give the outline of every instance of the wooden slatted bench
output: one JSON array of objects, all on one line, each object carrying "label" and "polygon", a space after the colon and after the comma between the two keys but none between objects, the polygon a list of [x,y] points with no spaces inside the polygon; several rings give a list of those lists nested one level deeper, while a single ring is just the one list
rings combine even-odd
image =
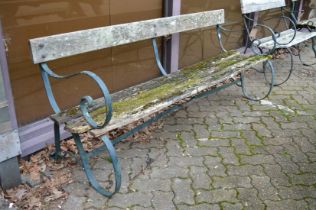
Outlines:
[{"label": "wooden slatted bench", "polygon": [[[55,135],[55,157],[61,155],[59,125],[65,124],[65,129],[72,134],[77,146],[83,167],[90,183],[95,190],[106,196],[111,196],[120,189],[121,181],[121,171],[118,159],[115,152],[114,145],[123,139],[164,115],[181,107],[181,104],[196,97],[216,91],[236,83],[241,80],[241,84],[244,91],[243,72],[249,69],[256,64],[263,63],[270,66],[273,75],[273,68],[269,60],[269,56],[243,56],[234,51],[224,52],[216,57],[210,58],[171,74],[167,74],[160,63],[157,45],[155,39],[162,36],[196,29],[200,29],[224,23],[224,10],[216,10],[204,12],[149,20],[85,30],[31,39],[30,44],[34,63],[39,64],[47,95],[55,114],[50,117],[54,121]],[[163,76],[112,94],[111,95],[100,77],[89,71],[83,71],[76,74],[65,76],[58,75],[50,69],[47,62],[69,56],[134,42],[151,38],[158,67]],[[103,97],[94,101],[90,96],[84,96],[78,106],[62,111],[54,99],[49,77],[60,79],[68,78],[79,75],[83,75],[94,79],[102,91]],[[115,189],[111,192],[102,187],[95,178],[89,164],[89,158],[105,150],[107,150],[113,166],[115,177]],[[88,132],[95,136],[99,136],[105,145],[88,153],[84,149],[80,139],[80,134]],[[108,131],[125,126],[148,116],[152,117],[147,121],[115,139],[110,140],[106,135]],[[273,76],[270,83],[273,84]],[[269,92],[273,86],[271,84]]]},{"label": "wooden slatted bench", "polygon": [[[248,35],[248,39],[251,43],[251,47],[255,53],[260,54],[264,52],[271,54],[275,53],[275,51],[279,49],[283,49],[283,53],[285,50],[290,56],[289,64],[290,68],[286,77],[279,79],[275,81],[275,85],[280,85],[286,82],[290,77],[292,73],[293,69],[293,54],[291,49],[292,47],[311,39],[313,40],[316,36],[316,32],[312,31],[307,32],[297,30],[295,20],[294,10],[288,11],[286,9],[286,4],[285,0],[241,0],[242,12],[245,22],[252,22],[254,26],[251,30],[246,23],[245,25],[247,30]],[[262,23],[257,23],[260,21],[258,17],[254,19],[249,18],[248,13],[256,13],[257,16],[259,12],[266,10],[281,8],[281,14],[279,18],[280,22],[280,25],[284,24],[286,29],[284,31],[278,32],[266,25]],[[258,38],[252,37],[255,31],[260,27],[263,28],[271,33],[271,35],[263,38]],[[281,71],[281,69],[276,69],[276,72]],[[285,13],[289,12],[291,14],[289,16]],[[298,0],[293,0],[291,1],[295,2]],[[300,53],[298,55],[301,59]],[[302,63],[305,64],[302,60],[301,58]]]}]

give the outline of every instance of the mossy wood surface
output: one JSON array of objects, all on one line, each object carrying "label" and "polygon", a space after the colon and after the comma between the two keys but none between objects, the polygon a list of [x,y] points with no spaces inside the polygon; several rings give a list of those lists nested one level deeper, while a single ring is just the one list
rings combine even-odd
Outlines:
[{"label": "mossy wood surface", "polygon": [[[196,64],[169,75],[160,77],[149,81],[112,94],[113,106],[113,116],[111,121],[105,128],[91,131],[94,136],[102,135],[109,131],[126,125],[165,109],[175,103],[179,103],[185,99],[190,98],[204,91],[222,86],[224,84],[229,83],[239,78],[241,72],[250,68],[255,65],[268,59],[266,56],[243,56],[234,51],[230,51],[219,55],[219,56],[207,59]],[[65,129],[70,132],[75,133],[83,133],[92,129],[82,116],[78,106],[73,108],[51,116],[53,120],[66,124]],[[94,119],[101,124],[104,119],[104,115],[105,111],[103,98],[96,99],[96,104],[90,108],[90,112]]]},{"label": "mossy wood surface", "polygon": [[[308,40],[316,36],[316,32],[304,32],[296,31],[296,32],[292,29],[288,29],[288,30],[281,32],[279,37],[277,37],[277,39],[278,43],[282,43],[276,45],[276,48],[288,48]],[[272,37],[272,36],[268,37],[267,37],[260,39],[260,43],[259,47],[269,49],[273,49],[274,47],[274,41]],[[295,38],[293,40],[293,37],[295,34]],[[286,44],[281,44],[283,43],[288,43]]]}]

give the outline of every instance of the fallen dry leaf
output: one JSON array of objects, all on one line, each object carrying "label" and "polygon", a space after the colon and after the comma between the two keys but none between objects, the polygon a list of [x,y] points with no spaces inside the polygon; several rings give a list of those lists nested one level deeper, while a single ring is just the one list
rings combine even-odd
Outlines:
[{"label": "fallen dry leaf", "polygon": [[66,196],[66,193],[63,192],[58,190],[59,189],[53,188],[51,191],[51,195],[44,198],[44,201],[47,202],[53,201]]},{"label": "fallen dry leaf", "polygon": [[22,197],[26,195],[27,191],[26,189],[18,189],[16,193],[15,192],[15,196],[18,200],[22,200],[20,199],[24,198]]},{"label": "fallen dry leaf", "polygon": [[[61,143],[61,147],[65,154],[65,158],[60,160],[54,160],[50,158],[50,154],[54,151],[54,145],[48,145],[47,148],[30,156],[29,161],[23,159],[19,160],[21,174],[28,177],[33,180],[40,180],[40,184],[32,188],[25,184],[22,184],[14,189],[8,190],[4,193],[4,197],[12,202],[20,209],[28,209],[26,210],[40,209],[46,204],[59,199],[64,199],[69,195],[63,190],[63,186],[72,182],[72,177],[73,175],[69,169],[78,163],[76,156],[78,152],[75,143],[72,138]],[[162,127],[162,123],[158,121],[145,129],[138,132],[123,141],[131,141],[137,139],[137,142],[144,143],[148,142],[151,136],[151,132]],[[104,143],[97,138],[93,138],[88,134],[82,134],[82,142],[85,150],[90,151],[102,145]],[[140,121],[116,130],[109,132],[108,136],[112,139],[123,134],[143,122],[143,120]]]}]

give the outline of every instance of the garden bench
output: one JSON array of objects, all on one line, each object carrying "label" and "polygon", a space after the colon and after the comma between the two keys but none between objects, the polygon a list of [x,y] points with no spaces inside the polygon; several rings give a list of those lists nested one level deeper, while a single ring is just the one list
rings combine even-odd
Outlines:
[{"label": "garden bench", "polygon": [[[276,79],[275,85],[280,85],[286,82],[290,77],[292,73],[294,64],[293,55],[291,48],[295,46],[308,40],[312,39],[316,36],[316,32],[312,31],[306,32],[297,30],[295,20],[294,10],[288,11],[286,9],[286,4],[285,0],[241,0],[242,12],[245,25],[248,36],[248,41],[252,49],[255,53],[260,54],[264,53],[271,54],[275,53],[279,49],[283,49],[283,51],[287,51],[289,55],[290,68],[286,77]],[[285,27],[283,31],[277,31],[259,21],[258,13],[265,10],[278,9],[276,8],[281,8],[281,15],[278,17],[281,24],[283,23]],[[262,28],[272,34],[270,36],[260,38],[256,38],[255,32],[258,28]],[[249,17],[248,13],[256,13],[256,18],[253,19]],[[249,23],[254,26],[251,29],[247,23],[251,22]],[[282,69],[276,69],[276,75],[278,71]],[[297,0],[293,0],[293,6],[296,1]],[[300,53],[298,52],[298,55],[301,59]],[[306,64],[302,60],[301,58],[302,64]],[[290,12],[290,15],[285,14]]]},{"label": "garden bench", "polygon": [[[55,158],[61,155],[59,126],[65,123],[65,129],[71,133],[77,146],[83,167],[89,182],[96,191],[106,196],[111,196],[120,189],[121,181],[121,168],[113,145],[136,132],[150,123],[171,112],[180,108],[182,104],[194,98],[202,96],[227,87],[240,81],[244,93],[246,92],[242,73],[258,63],[264,63],[273,75],[273,67],[269,60],[269,56],[256,55],[252,56],[244,56],[235,51],[227,51],[215,57],[202,61],[171,74],[167,74],[160,62],[156,38],[176,33],[205,28],[224,23],[224,9],[149,20],[85,30],[31,39],[30,46],[34,63],[39,65],[47,96],[55,113],[50,117],[54,121],[55,137]],[[110,94],[102,79],[92,72],[84,71],[72,75],[62,76],[55,73],[48,66],[49,61],[97,50],[140,41],[151,39],[158,68],[163,76],[154,79],[138,85]],[[81,75],[87,76],[95,80],[103,94],[102,98],[94,100],[89,96],[82,97],[80,105],[62,111],[57,104],[53,95],[49,77],[60,79],[68,78]],[[113,190],[109,191],[102,187],[95,178],[89,164],[89,158],[98,154],[107,149],[115,174],[115,185]],[[98,137],[103,141],[104,145],[88,153],[84,149],[80,139],[80,135],[87,132]],[[107,137],[107,132],[130,124],[150,116],[150,119],[126,133],[112,140]],[[265,97],[269,94],[273,86],[270,84],[269,91]],[[274,84],[272,75],[270,83]]]}]

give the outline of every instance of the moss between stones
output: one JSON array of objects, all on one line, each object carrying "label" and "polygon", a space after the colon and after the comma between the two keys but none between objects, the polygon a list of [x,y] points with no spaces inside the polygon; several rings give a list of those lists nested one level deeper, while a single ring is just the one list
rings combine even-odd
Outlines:
[{"label": "moss between stones", "polygon": [[[178,95],[185,89],[199,82],[197,78],[190,78],[184,82],[179,79],[178,81],[174,81],[171,83],[167,83],[155,88],[149,90],[143,91],[136,95],[137,96],[130,97],[124,100],[116,102],[113,102],[112,107],[113,105],[113,116],[117,116],[121,114],[144,106],[145,105],[149,106],[151,102],[152,103],[156,101],[162,101],[167,98]],[[99,114],[105,113],[105,106],[92,112],[91,116],[95,117],[95,121],[100,121],[105,117]]]}]

